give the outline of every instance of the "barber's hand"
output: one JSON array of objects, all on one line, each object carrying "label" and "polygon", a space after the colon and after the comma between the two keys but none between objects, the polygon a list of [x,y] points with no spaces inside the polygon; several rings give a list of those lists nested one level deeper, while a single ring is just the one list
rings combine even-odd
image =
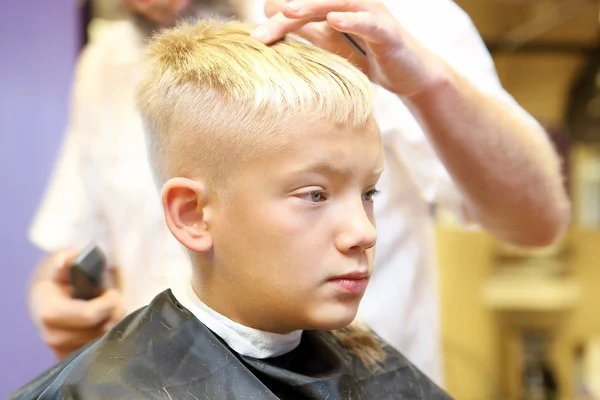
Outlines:
[{"label": "barber's hand", "polygon": [[[414,96],[434,87],[445,78],[447,72],[445,64],[411,37],[382,1],[368,0],[266,0],[265,13],[271,18],[259,26],[253,33],[254,37],[268,44],[275,42],[289,33],[295,33],[319,47],[347,58],[361,69],[372,81],[397,94],[404,96]],[[361,56],[342,36],[339,32],[349,33],[367,53],[366,57]]]},{"label": "barber's hand", "polygon": [[104,334],[109,329],[125,315],[122,299],[119,293],[114,289],[108,289],[100,297],[87,301],[71,298],[71,292],[68,279],[68,267],[71,260],[77,255],[77,251],[61,251],[49,255],[41,266],[40,272],[31,287],[30,304],[34,321],[39,327],[44,341],[55,353],[59,359],[65,358],[71,353]]}]

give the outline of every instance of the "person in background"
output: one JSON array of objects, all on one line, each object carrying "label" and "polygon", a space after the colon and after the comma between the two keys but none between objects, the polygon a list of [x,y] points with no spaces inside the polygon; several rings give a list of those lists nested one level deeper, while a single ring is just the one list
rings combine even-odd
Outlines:
[{"label": "person in background", "polygon": [[[559,238],[568,224],[570,209],[560,173],[560,162],[541,126],[501,87],[491,58],[467,15],[451,0],[394,1],[334,0],[291,2],[269,0],[265,8],[271,18],[254,35],[267,43],[295,30],[322,48],[347,56],[367,73],[375,85],[375,116],[382,132],[386,167],[379,184],[380,196],[374,201],[379,233],[374,272],[357,316],[398,349],[437,383],[443,384],[438,300],[432,224],[428,206],[433,203],[452,209],[506,241],[517,245],[545,246]],[[136,66],[149,31],[169,24],[190,9],[187,1],[130,1],[144,25],[127,20],[87,48],[78,64],[70,126],[52,179],[31,231],[32,242],[50,253],[38,269],[30,293],[32,315],[49,346],[62,358],[107,330],[126,313],[144,305],[172,282],[188,278],[188,259],[164,225],[147,163],[141,123],[132,99],[139,74]],[[91,241],[99,244],[120,276],[120,286],[89,302],[70,300],[64,276],[65,266],[76,250]],[[263,1],[232,4],[233,14],[250,21],[262,21]],[[331,27],[351,33],[368,52],[364,59]]]}]

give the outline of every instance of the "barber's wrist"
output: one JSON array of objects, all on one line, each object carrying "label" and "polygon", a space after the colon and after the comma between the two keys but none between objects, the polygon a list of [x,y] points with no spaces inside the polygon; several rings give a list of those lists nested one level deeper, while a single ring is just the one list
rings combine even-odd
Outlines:
[{"label": "barber's wrist", "polygon": [[409,95],[404,95],[400,94],[400,96],[409,101],[416,106],[425,106],[431,102],[442,98],[452,92],[455,92],[462,84],[460,77],[448,66],[442,64],[435,67],[435,70],[430,71],[428,75],[429,75],[419,87],[419,90]]}]

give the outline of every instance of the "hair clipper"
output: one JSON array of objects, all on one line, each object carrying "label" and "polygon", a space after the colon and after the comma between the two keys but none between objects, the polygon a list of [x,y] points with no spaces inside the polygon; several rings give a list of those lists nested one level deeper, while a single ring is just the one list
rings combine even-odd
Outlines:
[{"label": "hair clipper", "polygon": [[74,258],[69,268],[69,275],[72,292],[72,297],[77,299],[88,300],[95,298],[101,295],[104,290],[104,279],[106,267],[106,260],[102,251],[96,245],[90,245],[80,252],[78,256]]}]

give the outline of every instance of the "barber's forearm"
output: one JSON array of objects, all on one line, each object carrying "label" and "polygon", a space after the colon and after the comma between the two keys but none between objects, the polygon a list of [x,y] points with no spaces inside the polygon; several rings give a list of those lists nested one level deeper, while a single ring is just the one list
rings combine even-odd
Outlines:
[{"label": "barber's forearm", "polygon": [[518,245],[529,246],[541,246],[550,244],[564,232],[570,217],[570,205],[564,189],[559,160],[550,142],[539,132],[539,128],[498,101],[483,94],[459,76],[453,75],[426,93],[408,100],[409,106],[416,112],[440,158],[463,193],[477,220],[488,230],[502,239]]}]

